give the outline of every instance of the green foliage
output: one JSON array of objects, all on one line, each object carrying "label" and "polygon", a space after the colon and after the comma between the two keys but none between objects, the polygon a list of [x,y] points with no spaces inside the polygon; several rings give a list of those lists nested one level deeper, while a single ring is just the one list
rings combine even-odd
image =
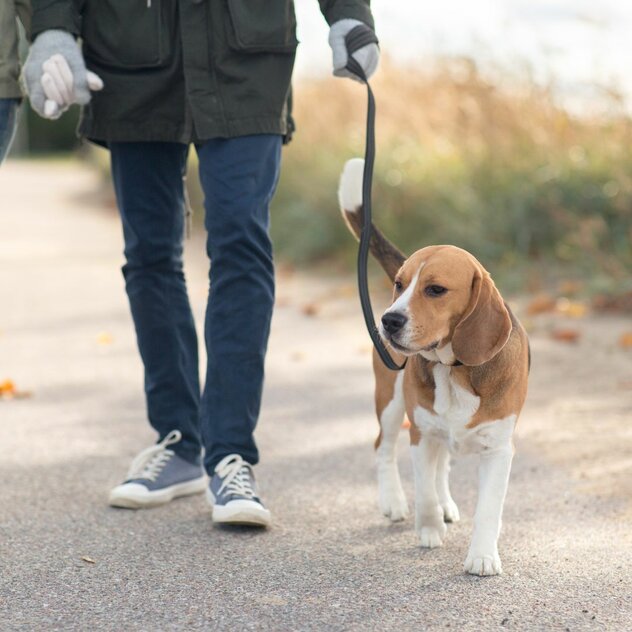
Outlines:
[{"label": "green foliage", "polygon": [[[622,112],[605,118],[575,117],[558,107],[550,93],[529,86],[504,92],[486,82],[470,62],[444,63],[424,75],[388,68],[376,88],[378,103],[378,150],[374,186],[374,220],[397,245],[408,252],[432,243],[453,243],[469,250],[494,272],[510,276],[527,265],[552,278],[573,272],[629,281],[632,268],[632,149],[628,140],[632,127]],[[361,90],[328,80],[296,89],[298,131],[292,144],[286,149],[280,185],[273,206],[272,230],[278,255],[301,264],[336,255],[351,257],[357,247],[342,223],[337,207],[336,190],[341,169],[346,159],[363,154],[364,94]]]},{"label": "green foliage", "polygon": [[[409,253],[428,244],[451,243],[470,250],[498,277],[505,288],[533,287],[564,278],[581,277],[586,285],[599,290],[620,289],[632,282],[632,126],[627,114],[612,103],[608,116],[573,116],[557,105],[551,92],[525,82],[503,80],[504,90],[486,80],[469,60],[443,61],[422,70],[383,67],[375,86],[378,108],[378,151],[374,183],[374,220],[401,249]],[[365,91],[352,83],[332,79],[300,85],[295,89],[298,130],[294,140],[284,151],[282,175],[272,208],[272,232],[278,258],[304,265],[336,256],[353,265],[357,246],[340,218],[336,194],[340,172],[346,159],[364,154]],[[194,167],[188,176],[195,209],[203,208]]]}]

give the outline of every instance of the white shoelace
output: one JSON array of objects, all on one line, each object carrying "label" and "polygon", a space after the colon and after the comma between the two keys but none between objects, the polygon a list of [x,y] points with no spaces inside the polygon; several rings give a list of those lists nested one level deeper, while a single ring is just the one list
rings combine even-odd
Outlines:
[{"label": "white shoelace", "polygon": [[180,430],[173,430],[159,443],[149,447],[139,453],[132,462],[127,475],[127,480],[136,479],[146,479],[155,482],[165,466],[174,455],[174,451],[166,448],[171,445],[180,441],[182,437]]},{"label": "white shoelace", "polygon": [[251,475],[252,469],[251,465],[244,461],[241,456],[233,454],[226,457],[217,465],[215,471],[224,481],[217,493],[221,494],[224,492],[241,496],[251,499],[255,497],[255,493],[252,487],[251,480]]}]

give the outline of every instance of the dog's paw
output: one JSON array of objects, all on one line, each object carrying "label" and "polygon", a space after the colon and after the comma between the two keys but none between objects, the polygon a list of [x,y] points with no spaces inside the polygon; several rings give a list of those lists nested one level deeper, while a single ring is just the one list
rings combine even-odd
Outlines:
[{"label": "dog's paw", "polygon": [[464,564],[464,570],[469,574],[481,576],[487,576],[500,575],[502,571],[501,561],[497,551],[487,553],[485,552],[478,551],[469,553]]},{"label": "dog's paw", "polygon": [[395,522],[404,520],[408,515],[408,505],[401,485],[394,485],[380,484],[379,489],[379,507],[384,516],[388,517],[391,521]]},{"label": "dog's paw", "polygon": [[443,537],[445,534],[445,525],[442,533],[441,529],[431,526],[425,526],[418,530],[419,541],[422,548],[436,548],[442,546],[443,542]]},{"label": "dog's paw", "polygon": [[449,499],[441,504],[443,511],[443,516],[444,522],[449,523],[457,523],[460,519],[460,515],[458,507],[453,499]]}]

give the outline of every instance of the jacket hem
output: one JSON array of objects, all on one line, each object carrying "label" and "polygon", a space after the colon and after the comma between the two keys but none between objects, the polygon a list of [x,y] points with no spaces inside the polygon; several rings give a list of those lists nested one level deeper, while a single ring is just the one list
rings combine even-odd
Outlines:
[{"label": "jacket hem", "polygon": [[260,134],[273,134],[284,135],[288,132],[285,120],[262,118],[252,118],[228,120],[223,124],[215,124],[211,123],[197,126],[193,133],[184,126],[174,129],[169,129],[162,125],[145,125],[122,123],[109,123],[101,125],[85,120],[80,124],[79,135],[97,144],[106,146],[110,142],[173,142],[186,144],[203,142],[215,138],[229,138]]},{"label": "jacket hem", "polygon": [[5,99],[21,99],[23,95],[19,86],[18,82],[11,79],[4,81],[0,80],[0,98]]}]

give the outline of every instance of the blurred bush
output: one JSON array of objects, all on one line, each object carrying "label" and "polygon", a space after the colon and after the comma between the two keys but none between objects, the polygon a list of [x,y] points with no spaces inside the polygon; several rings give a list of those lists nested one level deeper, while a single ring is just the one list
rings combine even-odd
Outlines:
[{"label": "blurred bush", "polygon": [[[602,284],[630,283],[632,267],[632,123],[616,93],[604,94],[599,115],[586,112],[573,115],[557,104],[553,89],[539,86],[529,80],[503,75],[492,81],[469,59],[427,61],[412,68],[383,64],[374,83],[378,110],[377,131],[378,149],[374,187],[374,217],[385,233],[407,253],[432,243],[451,243],[470,250],[509,286],[522,287],[579,275],[603,290]],[[295,116],[298,128],[293,142],[284,149],[282,174],[272,211],[272,231],[278,257],[301,265],[334,256],[352,261],[357,248],[338,215],[336,192],[340,171],[346,159],[364,154],[366,92],[362,86],[333,78],[295,85]],[[203,205],[194,167],[189,176],[192,200],[199,219]]]},{"label": "blurred bush", "polygon": [[[378,110],[378,146],[374,190],[374,216],[381,227],[403,250],[410,252],[429,243],[452,243],[473,251],[488,267],[521,285],[534,280],[522,278],[525,262],[538,275],[588,274],[595,280],[629,281],[632,268],[632,124],[616,94],[608,95],[609,115],[572,115],[557,105],[551,89],[505,77],[492,84],[471,60],[442,60],[412,69],[384,64],[374,83]],[[284,150],[282,175],[272,214],[272,229],[278,255],[300,264],[342,253],[351,259],[356,247],[346,232],[337,210],[336,192],[340,169],[347,158],[364,154],[365,90],[351,82],[326,79],[295,87],[295,116],[298,128],[294,141]]]}]

